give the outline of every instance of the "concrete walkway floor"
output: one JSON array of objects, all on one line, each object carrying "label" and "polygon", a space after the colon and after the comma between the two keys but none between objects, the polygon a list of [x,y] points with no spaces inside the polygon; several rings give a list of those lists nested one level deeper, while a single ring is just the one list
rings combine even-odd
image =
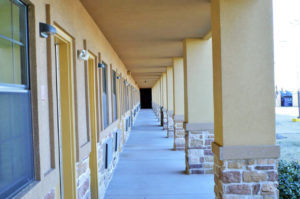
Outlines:
[{"label": "concrete walkway floor", "polygon": [[214,193],[213,188],[214,184],[213,175],[188,175],[184,174],[185,164],[185,158],[184,151],[173,151],[173,138],[166,138],[166,133],[159,125],[152,110],[141,110],[139,114],[128,141],[120,157],[118,164],[106,193],[105,199],[210,199],[214,198]]}]

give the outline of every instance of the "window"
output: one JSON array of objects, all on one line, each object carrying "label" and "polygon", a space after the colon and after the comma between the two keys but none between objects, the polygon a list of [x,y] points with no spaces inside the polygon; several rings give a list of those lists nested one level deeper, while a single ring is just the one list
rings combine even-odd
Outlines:
[{"label": "window", "polygon": [[124,82],[124,109],[126,114],[127,110],[127,103],[128,99],[127,94],[127,87],[125,79]]},{"label": "window", "polygon": [[29,78],[27,32],[27,7],[21,2],[17,0],[1,0],[0,3],[0,88],[0,175],[0,198],[10,198],[34,179],[33,153],[32,134],[31,105],[31,94],[29,82]]},{"label": "window", "polygon": [[129,86],[126,86],[126,112],[129,111]]},{"label": "window", "polygon": [[126,87],[125,80],[123,80],[123,87],[122,85],[123,95],[122,93],[123,97],[123,114],[127,113],[126,112],[126,93],[125,89]]},{"label": "window", "polygon": [[108,102],[107,89],[108,91],[107,86],[107,64],[103,62],[103,63],[105,66],[106,67],[102,68],[102,84],[103,88],[102,95],[103,114],[103,118],[104,130],[108,125],[108,121],[109,123],[108,118],[109,118],[108,115]]},{"label": "window", "polygon": [[114,70],[112,73],[113,85],[112,84],[113,99],[113,121],[117,120],[117,92],[116,88],[117,90],[116,85],[116,73]]}]

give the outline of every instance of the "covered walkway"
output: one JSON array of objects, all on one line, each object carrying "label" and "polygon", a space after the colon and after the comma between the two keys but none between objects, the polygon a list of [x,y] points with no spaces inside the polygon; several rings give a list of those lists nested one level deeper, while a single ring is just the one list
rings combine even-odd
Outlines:
[{"label": "covered walkway", "polygon": [[[127,0],[0,0],[0,173],[0,199],[104,199],[105,195],[107,199],[154,199],[195,198],[278,199],[278,159],[280,155],[280,148],[276,143],[274,107],[275,103],[274,72],[273,9],[272,0]],[[140,89],[151,89],[151,98],[146,100],[152,103],[153,110],[141,110],[144,96]],[[174,131],[175,137],[168,137],[169,133]]]},{"label": "covered walkway", "polygon": [[120,159],[109,186],[106,193],[106,199],[189,199],[200,198],[207,199],[214,198],[214,193],[213,188],[214,184],[213,175],[187,175],[184,173],[185,167],[185,156],[184,151],[176,151],[172,150],[173,144],[173,138],[166,138],[166,131],[163,131],[156,119],[153,110],[141,110],[139,114],[128,141],[124,148],[124,150],[120,155]]}]

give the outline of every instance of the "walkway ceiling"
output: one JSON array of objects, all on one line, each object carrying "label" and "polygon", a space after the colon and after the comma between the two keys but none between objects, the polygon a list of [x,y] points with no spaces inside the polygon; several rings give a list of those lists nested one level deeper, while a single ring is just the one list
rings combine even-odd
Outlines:
[{"label": "walkway ceiling", "polygon": [[166,71],[166,67],[172,65],[172,57],[178,57],[183,55],[182,48],[182,41],[186,38],[200,38],[205,36],[210,30],[210,0],[81,0],[81,1],[118,54],[132,75],[135,80],[141,88],[152,87],[162,73]]}]

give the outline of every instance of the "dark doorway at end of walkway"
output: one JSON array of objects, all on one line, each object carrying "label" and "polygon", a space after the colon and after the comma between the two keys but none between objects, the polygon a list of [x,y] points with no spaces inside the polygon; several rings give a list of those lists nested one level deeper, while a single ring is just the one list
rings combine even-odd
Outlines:
[{"label": "dark doorway at end of walkway", "polygon": [[151,109],[152,107],[152,89],[150,88],[141,88],[140,90],[141,106],[142,109]]}]

